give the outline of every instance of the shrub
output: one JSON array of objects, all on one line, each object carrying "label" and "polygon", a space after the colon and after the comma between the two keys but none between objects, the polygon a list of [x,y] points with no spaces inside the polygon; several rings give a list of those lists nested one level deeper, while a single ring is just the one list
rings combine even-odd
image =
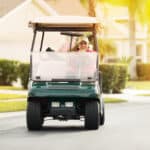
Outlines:
[{"label": "shrub", "polygon": [[116,45],[113,40],[105,39],[98,38],[98,44],[100,52],[100,60],[103,61],[104,57],[107,55],[112,55],[116,54],[117,50]]},{"label": "shrub", "polygon": [[137,65],[137,69],[136,67],[137,71],[137,75],[139,80],[150,80],[150,63],[140,63],[138,64]]},{"label": "shrub", "polygon": [[11,85],[13,81],[17,81],[18,75],[18,70],[19,62],[17,61],[2,59],[0,61],[0,85]]},{"label": "shrub", "polygon": [[128,72],[127,70],[127,66],[122,64],[101,64],[100,66],[100,70],[102,73],[103,79],[102,88],[104,93],[116,92],[115,93],[121,92],[121,89],[125,88],[125,86],[127,79]]},{"label": "shrub", "polygon": [[113,91],[113,88],[117,81],[118,69],[115,65],[111,64],[103,64],[101,65],[100,66],[100,70],[102,73],[103,80],[102,81],[102,89],[104,93],[109,93]]},{"label": "shrub", "polygon": [[27,89],[29,76],[29,64],[27,63],[20,63],[19,68],[19,76],[21,80],[21,85],[22,83],[23,88]]},{"label": "shrub", "polygon": [[118,66],[117,64],[118,71],[117,82],[115,84],[113,88],[113,92],[116,93],[120,93],[122,88],[123,89],[124,89],[126,85],[126,82],[128,78],[128,69],[127,65],[123,64],[119,64]]}]

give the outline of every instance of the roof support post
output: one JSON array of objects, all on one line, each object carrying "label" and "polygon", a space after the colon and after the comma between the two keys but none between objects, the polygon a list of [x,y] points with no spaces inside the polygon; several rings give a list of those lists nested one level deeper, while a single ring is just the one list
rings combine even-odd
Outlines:
[{"label": "roof support post", "polygon": [[43,43],[45,32],[43,30],[42,35],[42,36],[40,48],[40,52],[41,52],[43,44]]},{"label": "roof support post", "polygon": [[36,36],[36,32],[37,33],[35,29],[34,31],[33,40],[32,41],[31,52],[33,52],[34,45]]}]

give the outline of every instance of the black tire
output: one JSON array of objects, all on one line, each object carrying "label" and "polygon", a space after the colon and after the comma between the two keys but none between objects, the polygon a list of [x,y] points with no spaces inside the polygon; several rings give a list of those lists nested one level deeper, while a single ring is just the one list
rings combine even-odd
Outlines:
[{"label": "black tire", "polygon": [[40,103],[36,102],[28,102],[27,109],[27,113],[26,117],[28,118],[26,118],[27,124],[27,128],[30,130],[40,130],[42,126],[43,120],[41,107]]},{"label": "black tire", "polygon": [[85,128],[91,130],[100,128],[99,127],[99,114],[98,103],[95,101],[90,102],[86,103],[85,108]]},{"label": "black tire", "polygon": [[102,106],[102,113],[100,113],[100,125],[104,125],[105,121],[105,114],[104,103]]}]

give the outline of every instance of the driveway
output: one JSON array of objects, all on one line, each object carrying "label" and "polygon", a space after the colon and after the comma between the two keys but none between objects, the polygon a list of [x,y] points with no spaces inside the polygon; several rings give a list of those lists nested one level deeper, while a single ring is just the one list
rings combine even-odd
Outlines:
[{"label": "driveway", "polygon": [[61,122],[49,120],[46,121],[42,130],[38,132],[30,132],[26,129],[25,116],[25,112],[15,113],[6,113],[0,114],[0,148],[3,150],[26,150],[30,149],[43,150],[60,150],[58,149],[65,150],[150,150],[150,141],[149,143],[150,135],[150,102],[128,102],[130,103],[110,104],[106,104],[106,121],[105,125],[99,128],[99,130],[91,131],[84,130],[82,121],[77,121]]}]

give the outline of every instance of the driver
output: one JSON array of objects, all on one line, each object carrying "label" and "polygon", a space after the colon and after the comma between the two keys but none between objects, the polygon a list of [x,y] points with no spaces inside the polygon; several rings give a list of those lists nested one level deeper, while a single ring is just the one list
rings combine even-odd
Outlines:
[{"label": "driver", "polygon": [[92,45],[89,44],[89,41],[87,37],[82,37],[79,41],[78,47],[78,51],[83,52],[94,52],[93,48],[92,50]]}]

